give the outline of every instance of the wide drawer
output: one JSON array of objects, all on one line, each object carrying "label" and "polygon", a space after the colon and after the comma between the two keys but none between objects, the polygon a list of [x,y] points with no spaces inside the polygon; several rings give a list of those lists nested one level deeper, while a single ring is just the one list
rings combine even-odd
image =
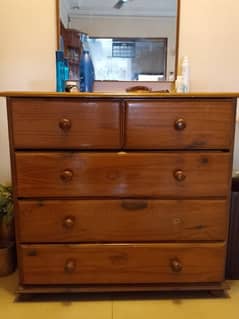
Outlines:
[{"label": "wide drawer", "polygon": [[232,146],[233,138],[234,116],[234,110],[235,106],[232,100],[223,99],[219,100],[210,99],[171,99],[167,100],[136,100],[127,102],[127,126],[125,146],[128,149],[198,149],[227,149]]},{"label": "wide drawer", "polygon": [[205,241],[212,240],[226,240],[227,218],[227,201],[223,200],[166,200],[124,199],[122,200],[41,200],[37,201],[23,200],[18,200],[18,210],[19,240],[26,243],[69,242],[125,242],[176,241],[201,240]]},{"label": "wide drawer", "polygon": [[224,278],[224,269],[225,245],[221,243],[219,244],[119,244],[65,245],[24,245],[20,246],[21,263],[21,274],[22,284],[108,284],[119,283],[123,284],[144,283],[178,283],[221,282]]},{"label": "wide drawer", "polygon": [[65,149],[74,148],[89,149],[120,148],[121,144],[120,137],[120,104],[111,100],[87,100],[70,98],[62,99],[51,98],[47,99],[40,98],[36,99],[30,98],[12,98],[10,106],[12,121],[12,130],[14,145],[15,148],[30,148],[34,149],[41,148],[54,148]]},{"label": "wide drawer", "polygon": [[16,152],[16,193],[18,197],[74,197],[78,196],[83,197],[87,196],[96,197],[160,197],[164,196],[169,197],[222,196],[227,196],[231,175],[231,162],[229,153],[219,152],[202,152],[198,153],[184,152],[173,153],[169,152],[141,153],[91,153],[69,152],[65,153],[43,152]]}]

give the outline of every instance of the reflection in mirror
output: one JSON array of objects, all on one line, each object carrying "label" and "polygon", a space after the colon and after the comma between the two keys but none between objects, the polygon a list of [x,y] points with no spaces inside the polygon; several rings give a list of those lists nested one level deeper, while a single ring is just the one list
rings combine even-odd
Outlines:
[{"label": "reflection in mirror", "polygon": [[59,45],[64,51],[69,63],[70,69],[70,78],[75,79],[79,78],[79,68],[80,58],[83,48],[87,45],[94,67],[96,80],[139,81],[174,81],[175,77],[177,57],[178,22],[179,0],[106,0],[102,1],[96,0],[59,0],[60,26],[60,38]]},{"label": "reflection in mirror", "polygon": [[167,47],[167,39],[159,38],[161,39],[125,38],[101,38],[89,37],[88,41],[93,62],[95,71],[95,80],[111,80],[130,81],[137,80],[145,81],[149,80],[152,81],[165,80],[167,55],[166,57]]}]

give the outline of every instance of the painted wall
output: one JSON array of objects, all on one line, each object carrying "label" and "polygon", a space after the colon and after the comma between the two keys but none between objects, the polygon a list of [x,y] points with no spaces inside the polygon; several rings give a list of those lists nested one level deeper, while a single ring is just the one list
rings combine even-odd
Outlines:
[{"label": "painted wall", "polygon": [[197,91],[235,91],[239,92],[239,83],[238,79],[239,73],[239,43],[238,39],[239,21],[238,17],[239,7],[239,1],[235,0],[199,0],[195,1],[189,0],[181,0],[180,41],[179,52],[179,56],[188,55],[191,63],[192,90]]},{"label": "painted wall", "polygon": [[[0,58],[0,91],[9,90],[23,90],[27,91],[31,90],[50,91],[55,90],[55,53],[56,45],[55,0],[33,0],[29,1],[21,0],[1,0],[0,19],[0,37],[1,41]],[[3,97],[0,101],[0,182],[8,182],[10,179],[10,167],[8,143],[7,120],[5,104]]]},{"label": "painted wall", "polygon": [[[20,0],[1,0],[0,21],[0,37],[1,41],[0,60],[0,91],[7,90],[46,90],[51,91],[55,89],[55,59],[56,39],[55,6],[54,0],[34,0],[30,1]],[[234,0],[200,0],[196,1],[188,0],[181,0],[180,52],[180,56],[189,55],[191,66],[192,91],[239,91],[239,43],[238,39],[239,21],[238,17],[239,7],[239,2]],[[0,103],[0,183],[10,179],[6,113],[4,102],[1,98]],[[237,155],[234,162],[234,167],[239,169],[239,159]],[[239,144],[234,154],[239,154]]]},{"label": "painted wall", "polygon": [[[234,92],[239,92],[239,43],[238,39],[239,21],[238,17],[239,7],[239,1],[233,0],[200,0],[196,1],[186,0],[181,0],[180,28],[179,51],[179,58],[185,55],[189,56],[191,67],[191,87],[192,91],[209,91]],[[239,123],[236,124],[236,133],[234,155],[234,169],[239,170]],[[239,122],[239,109],[237,118]]]},{"label": "painted wall", "polygon": [[167,72],[168,70],[167,78],[171,72],[169,71],[174,71],[175,65],[175,56],[176,48],[175,50],[176,28],[176,22],[175,18],[171,17],[150,17],[152,18],[144,17],[145,18],[139,17],[95,17],[87,18],[83,16],[79,18],[71,18],[71,27],[81,31],[85,32],[90,35],[88,36],[97,37],[155,37],[155,38],[159,37],[168,38],[167,63]]}]

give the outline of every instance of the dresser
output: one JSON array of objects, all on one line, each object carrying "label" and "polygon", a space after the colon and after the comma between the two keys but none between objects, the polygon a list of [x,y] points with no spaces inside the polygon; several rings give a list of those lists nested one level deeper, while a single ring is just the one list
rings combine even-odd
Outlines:
[{"label": "dresser", "polygon": [[149,94],[37,93],[9,93],[7,99],[12,169],[15,203],[16,234],[19,274],[19,292],[87,292],[181,290],[222,290],[226,287],[224,283],[228,228],[236,97],[228,94]]}]

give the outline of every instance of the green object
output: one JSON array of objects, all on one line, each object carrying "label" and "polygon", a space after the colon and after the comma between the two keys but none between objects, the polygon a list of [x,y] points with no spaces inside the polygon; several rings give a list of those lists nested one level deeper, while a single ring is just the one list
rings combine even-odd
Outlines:
[{"label": "green object", "polygon": [[0,220],[2,219],[7,225],[11,223],[13,216],[13,201],[12,188],[13,187],[0,184]]}]

